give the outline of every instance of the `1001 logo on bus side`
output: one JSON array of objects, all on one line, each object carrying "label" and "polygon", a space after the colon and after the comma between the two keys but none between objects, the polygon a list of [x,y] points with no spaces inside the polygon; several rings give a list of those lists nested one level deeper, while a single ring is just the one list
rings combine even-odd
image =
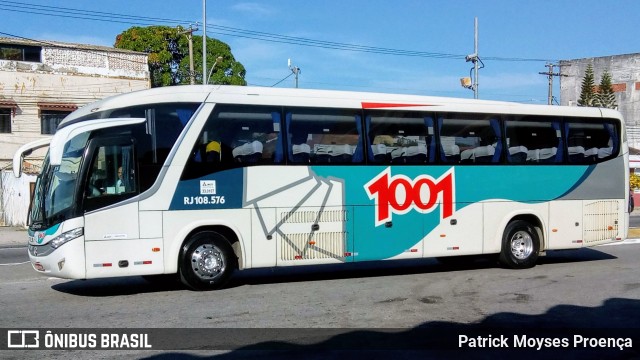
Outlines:
[{"label": "1001 logo on bus side", "polygon": [[388,167],[364,186],[368,196],[376,202],[375,221],[375,226],[380,226],[391,220],[394,213],[400,215],[405,214],[413,210],[423,213],[429,213],[441,204],[441,220],[451,216],[455,210],[454,177],[454,169],[452,168],[436,179],[428,175],[421,175],[413,179],[403,175],[391,175],[390,167]]}]

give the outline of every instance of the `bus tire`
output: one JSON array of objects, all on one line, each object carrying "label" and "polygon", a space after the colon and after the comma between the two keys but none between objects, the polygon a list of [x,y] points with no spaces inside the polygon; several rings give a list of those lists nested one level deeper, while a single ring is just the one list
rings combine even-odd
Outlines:
[{"label": "bus tire", "polygon": [[194,290],[209,290],[218,289],[225,285],[234,271],[237,267],[237,258],[231,246],[226,238],[222,235],[213,231],[202,231],[192,236],[183,246],[181,252],[179,268],[180,278],[183,284]]},{"label": "bus tire", "polygon": [[536,230],[529,222],[521,220],[517,220],[509,223],[506,228],[503,237],[502,248],[499,257],[499,261],[503,266],[514,269],[523,269],[535,266],[540,252],[540,239]]}]

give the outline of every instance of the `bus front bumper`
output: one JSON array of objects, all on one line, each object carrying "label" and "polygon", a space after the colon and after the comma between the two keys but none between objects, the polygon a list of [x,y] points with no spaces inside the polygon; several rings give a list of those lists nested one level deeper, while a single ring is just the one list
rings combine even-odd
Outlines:
[{"label": "bus front bumper", "polygon": [[29,245],[29,256],[31,264],[36,271],[45,275],[54,277],[70,279],[83,279],[86,277],[85,260],[84,237],[82,236],[65,243],[57,248],[52,248],[49,244],[41,245]]}]

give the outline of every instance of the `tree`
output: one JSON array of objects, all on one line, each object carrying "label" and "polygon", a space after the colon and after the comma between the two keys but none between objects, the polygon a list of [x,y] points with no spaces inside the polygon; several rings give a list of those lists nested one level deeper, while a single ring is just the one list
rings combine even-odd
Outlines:
[{"label": "tree", "polygon": [[601,107],[613,109],[617,108],[616,98],[612,86],[611,79],[611,75],[605,70],[598,88],[598,92],[596,96],[596,106]]},{"label": "tree", "polygon": [[[236,61],[231,52],[229,45],[219,40],[211,38],[207,38],[207,57],[206,61],[207,67],[207,76],[211,75],[207,82],[210,84],[239,85],[246,86],[246,81],[245,79],[246,71],[244,67],[241,63]],[[202,78],[202,36],[193,36],[194,66],[194,70],[196,77],[196,83],[203,83]],[[180,48],[188,54],[182,60],[179,67],[179,72],[181,75],[181,84],[189,84],[189,75],[188,39],[183,35],[180,44]],[[222,60],[218,62],[215,60],[221,55]],[[215,63],[212,73],[211,70]]]},{"label": "tree", "polygon": [[594,79],[594,74],[592,64],[588,64],[582,83],[580,98],[578,100],[578,106],[594,106],[595,102],[596,95],[594,91],[595,82]]},{"label": "tree", "polygon": [[[166,26],[158,26],[140,27],[134,26],[123,32],[116,37],[114,47],[148,53],[148,60],[152,87],[186,84],[190,83],[188,40],[183,27],[174,28]],[[207,38],[207,66],[209,70],[219,56],[223,60],[217,63],[209,83],[241,85],[246,85],[245,77],[246,71],[243,65],[235,60],[230,48],[226,43],[215,39]],[[197,83],[202,83],[202,36],[193,36],[194,50],[194,70]]]}]

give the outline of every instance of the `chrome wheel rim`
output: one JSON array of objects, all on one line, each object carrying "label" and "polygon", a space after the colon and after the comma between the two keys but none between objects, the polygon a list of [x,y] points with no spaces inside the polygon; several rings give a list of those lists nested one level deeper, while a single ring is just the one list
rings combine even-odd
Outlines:
[{"label": "chrome wheel rim", "polygon": [[511,252],[514,257],[520,260],[526,259],[532,254],[533,250],[533,240],[531,236],[528,232],[524,231],[518,231],[511,236],[510,244]]},{"label": "chrome wheel rim", "polygon": [[202,280],[207,281],[211,281],[222,275],[224,273],[226,266],[221,250],[213,244],[204,244],[197,247],[193,252],[191,256],[192,269],[195,275]]}]

